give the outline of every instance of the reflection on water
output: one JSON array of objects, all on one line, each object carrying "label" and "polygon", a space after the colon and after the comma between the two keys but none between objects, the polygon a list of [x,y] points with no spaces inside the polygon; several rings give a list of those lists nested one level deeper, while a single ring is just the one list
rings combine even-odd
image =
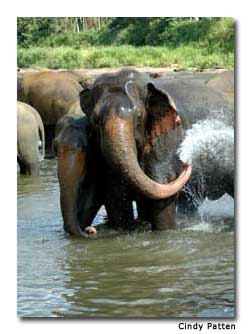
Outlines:
[{"label": "reflection on water", "polygon": [[[218,201],[204,203],[196,215],[178,215],[178,227],[176,231],[123,234],[107,230],[100,230],[96,239],[72,239],[64,235],[59,204],[59,191],[56,173],[56,160],[43,161],[42,173],[39,177],[18,176],[18,297],[17,314],[21,317],[195,317],[234,317],[234,235],[233,200],[226,196]],[[101,223],[106,212],[102,209],[95,223]]]}]

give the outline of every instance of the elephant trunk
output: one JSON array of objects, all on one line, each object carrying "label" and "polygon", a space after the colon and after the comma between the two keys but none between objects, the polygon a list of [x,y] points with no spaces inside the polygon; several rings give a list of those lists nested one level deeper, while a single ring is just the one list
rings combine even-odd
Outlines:
[{"label": "elephant trunk", "polygon": [[191,174],[191,166],[189,165],[184,166],[184,170],[177,179],[167,184],[159,184],[148,177],[143,171],[138,163],[136,145],[134,137],[134,130],[133,125],[130,121],[122,119],[117,116],[110,116],[106,121],[103,134],[102,150],[108,162],[114,168],[122,175],[123,175],[136,191],[151,199],[158,200],[170,197],[178,192],[187,182]]}]

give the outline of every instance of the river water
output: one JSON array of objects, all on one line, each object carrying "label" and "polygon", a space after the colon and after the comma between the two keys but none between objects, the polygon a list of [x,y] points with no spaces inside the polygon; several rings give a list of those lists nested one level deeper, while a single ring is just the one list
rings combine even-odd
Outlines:
[{"label": "river water", "polygon": [[[41,174],[39,177],[17,176],[18,189],[17,200],[18,212],[17,225],[18,259],[17,300],[17,313],[19,317],[132,317],[234,317],[234,201],[226,195],[219,200],[212,202],[206,201],[196,215],[177,215],[178,230],[158,233],[149,232],[119,233],[105,229],[98,232],[97,238],[91,239],[73,239],[64,234],[59,203],[59,188],[57,178],[56,159],[42,162]],[[105,216],[104,208],[96,219],[96,223],[102,223]]]}]

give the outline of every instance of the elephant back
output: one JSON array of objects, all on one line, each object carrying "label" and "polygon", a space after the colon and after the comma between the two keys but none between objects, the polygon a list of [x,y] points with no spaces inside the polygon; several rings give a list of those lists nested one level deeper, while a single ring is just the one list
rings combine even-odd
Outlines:
[{"label": "elephant back", "polygon": [[225,71],[219,75],[216,76],[207,81],[207,86],[210,87],[211,87],[222,92],[226,98],[230,100],[233,104],[234,102],[234,71],[232,70],[228,70],[226,71]]},{"label": "elephant back", "polygon": [[22,82],[18,85],[22,87],[22,93],[25,101],[36,109],[39,113],[43,121],[44,125],[56,125],[57,121],[68,112],[73,103],[79,100],[79,93],[84,88],[72,77],[59,72],[45,71],[40,73],[34,73],[24,76]]}]

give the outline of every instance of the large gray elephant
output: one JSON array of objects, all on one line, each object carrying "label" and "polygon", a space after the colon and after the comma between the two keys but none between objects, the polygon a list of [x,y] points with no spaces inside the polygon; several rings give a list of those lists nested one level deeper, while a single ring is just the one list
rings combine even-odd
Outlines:
[{"label": "large gray elephant", "polygon": [[[166,229],[174,226],[177,198],[177,194],[187,182],[191,173],[191,165],[182,165],[176,153],[184,133],[179,115],[176,110],[175,104],[167,90],[158,88],[150,81],[148,77],[135,71],[126,69],[112,74],[104,74],[97,78],[92,86],[80,92],[80,105],[86,116],[82,117],[66,117],[55,140],[58,157],[58,172],[60,187],[60,199],[65,231],[72,235],[83,236],[93,231],[90,226],[101,205],[105,205],[110,225],[116,228],[132,228],[134,223],[133,200],[137,203],[139,218],[151,221],[153,229]],[[168,154],[158,154],[161,146],[168,147]],[[154,211],[148,209],[149,204]]]},{"label": "large gray elephant", "polygon": [[45,140],[44,129],[43,124],[41,118],[37,112],[34,108],[26,104],[21,102],[17,102],[17,157],[20,169],[20,174],[26,174],[35,175],[39,173],[39,162],[44,159],[45,149]]},{"label": "large gray elephant", "polygon": [[[193,171],[189,182],[179,197],[178,206],[181,211],[192,211],[197,209],[203,202],[206,197],[212,200],[220,198],[225,192],[234,198],[234,104],[233,100],[234,92],[229,89],[220,91],[218,86],[225,87],[233,87],[232,83],[226,84],[226,78],[232,78],[233,74],[228,73],[213,79],[216,84],[217,81],[217,87],[212,87],[214,82],[200,83],[195,81],[175,79],[176,80],[166,80],[162,78],[155,81],[157,87],[168,90],[175,100],[177,108],[183,119],[183,127],[187,129],[187,137],[182,148],[188,151],[193,160]],[[183,157],[188,157],[188,153],[183,153]],[[221,79],[225,82],[224,85],[220,85]]]},{"label": "large gray elephant", "polygon": [[42,119],[45,128],[46,138],[46,146],[49,150],[54,136],[55,127],[60,118],[66,114],[75,102],[79,101],[79,94],[85,86],[86,84],[83,77],[77,72],[71,71],[61,71],[57,72],[53,71],[40,71],[42,72],[22,73],[18,73],[17,88],[17,96],[18,100],[26,103],[34,107],[39,113]]}]

